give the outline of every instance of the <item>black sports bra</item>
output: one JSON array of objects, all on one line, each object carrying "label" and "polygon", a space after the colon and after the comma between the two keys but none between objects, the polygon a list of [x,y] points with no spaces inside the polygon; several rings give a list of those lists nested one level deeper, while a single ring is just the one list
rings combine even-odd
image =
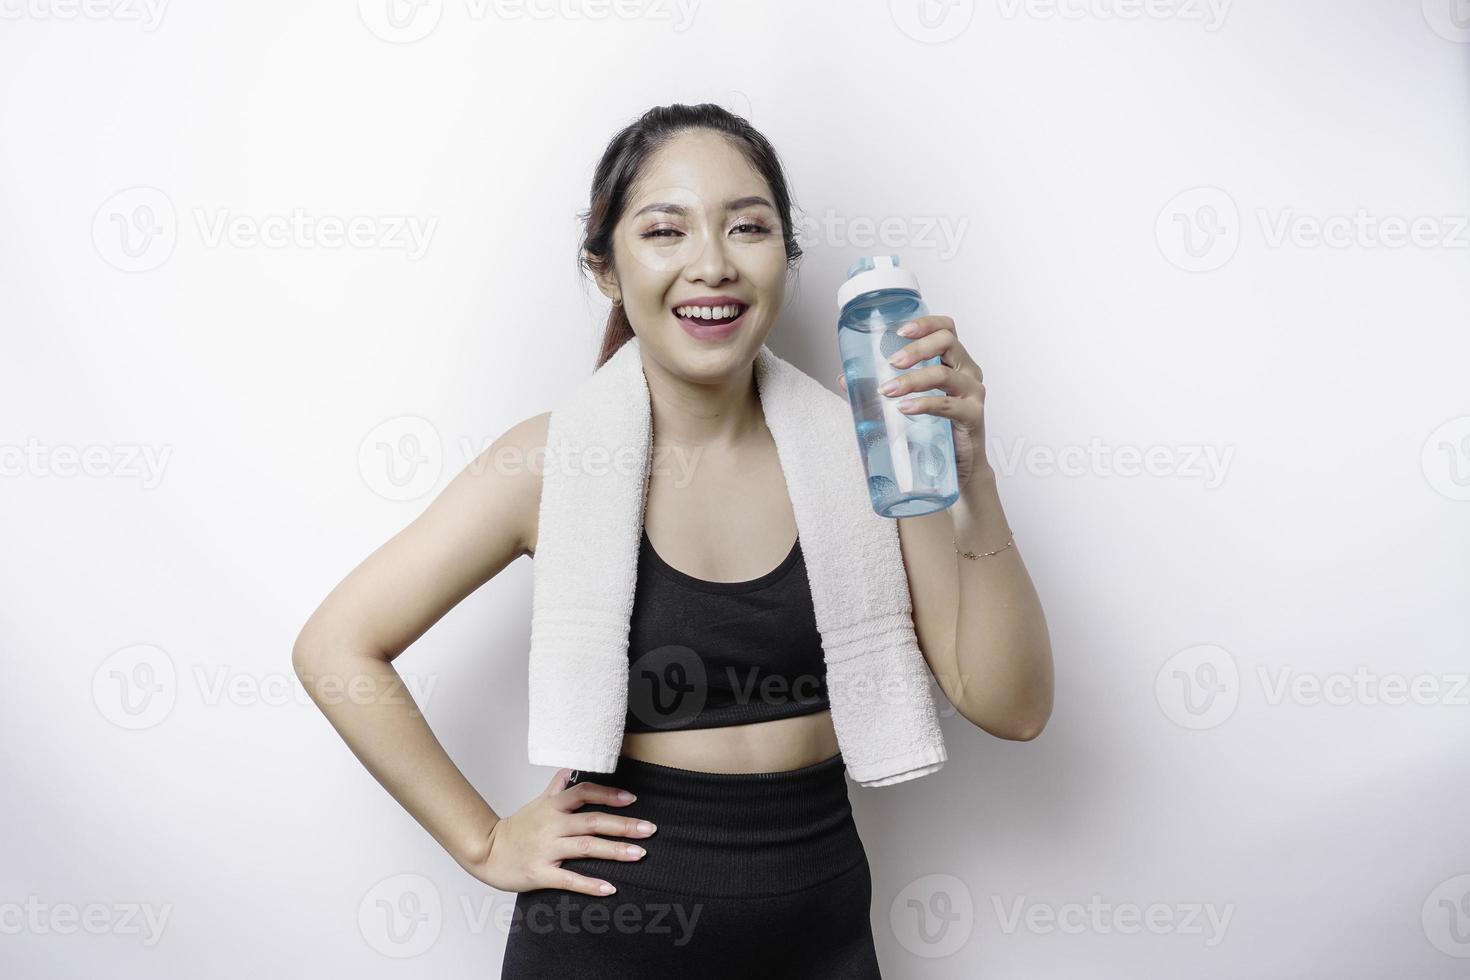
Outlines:
[{"label": "black sports bra", "polygon": [[624,731],[639,732],[722,727],[811,713],[829,708],[823,654],[799,538],[783,562],[766,574],[743,582],[713,582],[691,576],[671,566],[658,555],[645,531],[641,539],[634,605],[630,619],[628,708]]}]

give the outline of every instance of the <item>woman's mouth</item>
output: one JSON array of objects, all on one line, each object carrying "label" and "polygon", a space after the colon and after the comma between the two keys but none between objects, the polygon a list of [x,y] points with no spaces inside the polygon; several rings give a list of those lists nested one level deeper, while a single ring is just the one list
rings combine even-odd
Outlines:
[{"label": "woman's mouth", "polygon": [[733,334],[742,324],[750,305],[735,301],[725,303],[680,305],[673,308],[673,313],[687,333],[699,340],[721,340]]}]

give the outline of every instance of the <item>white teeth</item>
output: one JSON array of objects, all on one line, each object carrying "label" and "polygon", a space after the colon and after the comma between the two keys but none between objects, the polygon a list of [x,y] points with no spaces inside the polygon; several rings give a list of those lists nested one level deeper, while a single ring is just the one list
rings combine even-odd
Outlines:
[{"label": "white teeth", "polygon": [[677,307],[675,311],[679,316],[703,319],[712,319],[733,317],[740,311],[741,307],[736,305],[725,305],[716,307],[694,306],[685,306]]}]

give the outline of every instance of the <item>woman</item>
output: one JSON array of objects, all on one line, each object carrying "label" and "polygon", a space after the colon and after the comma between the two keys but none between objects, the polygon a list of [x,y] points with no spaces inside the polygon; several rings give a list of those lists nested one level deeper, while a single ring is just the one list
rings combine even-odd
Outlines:
[{"label": "woman", "polygon": [[[791,500],[753,381],[753,361],[780,314],[789,269],[799,260],[786,181],[775,151],[747,122],[714,105],[653,108],[611,140],[595,173],[580,260],[613,304],[598,367],[636,334],[650,397],[656,463],[651,469],[629,643],[629,707],[620,757],[613,774],[557,771],[545,791],[506,818],[496,814],[459,772],[397,684],[391,661],[444,613],[536,543],[540,478],[533,466],[505,466],[503,459],[534,460],[545,445],[547,413],[510,428],[412,523],[348,575],[306,624],[293,654],[298,674],[360,760],[470,874],[498,889],[518,893],[503,964],[505,977],[741,976],[876,977],[869,867],[851,815],[842,761],[823,684],[822,657]],[[917,397],[906,410],[951,418],[961,481],[961,499],[945,512],[898,521],[916,634],[926,662],[961,715],[992,735],[1021,741],[1038,735],[1052,710],[1052,663],[1043,612],[1008,529],[983,446],[984,385],[949,316],[915,320],[900,367],[940,354],[943,363],[909,373],[888,397],[941,388],[946,396]],[[670,657],[696,657],[706,679],[694,710],[673,709],[645,679],[660,679]],[[384,704],[316,697],[313,677],[378,677]]]}]

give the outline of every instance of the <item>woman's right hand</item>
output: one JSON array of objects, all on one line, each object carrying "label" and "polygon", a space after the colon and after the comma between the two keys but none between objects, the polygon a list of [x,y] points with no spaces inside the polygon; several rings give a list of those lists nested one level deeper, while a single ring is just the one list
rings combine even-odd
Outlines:
[{"label": "woman's right hand", "polygon": [[592,895],[606,895],[616,890],[610,883],[562,868],[563,860],[582,858],[634,861],[642,857],[642,849],[629,853],[633,844],[605,839],[602,835],[636,838],[649,837],[657,828],[652,824],[635,818],[595,811],[573,812],[588,802],[624,807],[636,799],[631,793],[593,782],[580,782],[568,788],[566,782],[573,770],[562,768],[555,773],[547,789],[510,816],[502,818],[490,829],[485,859],[461,863],[473,876],[502,891],[519,892],[544,888],[555,888]]}]

